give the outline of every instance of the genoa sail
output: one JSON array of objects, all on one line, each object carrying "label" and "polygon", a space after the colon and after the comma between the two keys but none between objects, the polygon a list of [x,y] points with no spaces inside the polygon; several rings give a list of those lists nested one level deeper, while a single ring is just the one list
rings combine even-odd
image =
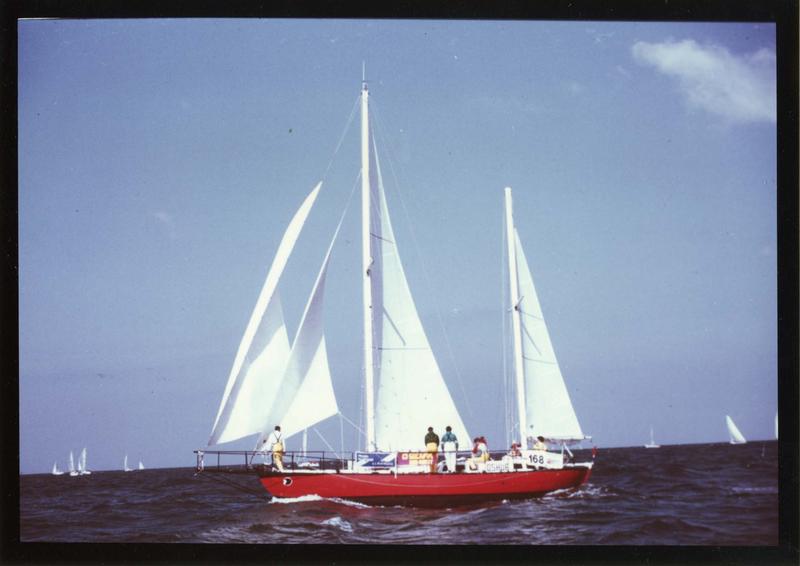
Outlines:
[{"label": "genoa sail", "polygon": [[742,444],[746,443],[746,440],[730,416],[726,415],[726,423],[727,429],[729,434],[730,444]]},{"label": "genoa sail", "polygon": [[280,387],[290,354],[290,346],[277,289],[278,284],[288,259],[321,187],[321,182],[310,193],[292,219],[283,236],[238,349],[208,443],[209,446],[238,439],[262,432],[266,424],[267,417],[264,413],[265,399],[272,399]]},{"label": "genoa sail", "polygon": [[416,449],[423,444],[424,431],[429,425],[441,433],[449,424],[458,438],[466,439],[470,437],[446,385],[429,343],[420,319],[403,269],[389,216],[377,152],[375,149],[374,183],[371,183],[372,201],[370,224],[372,263],[370,274],[374,323],[373,328],[374,344],[372,358],[377,380],[377,397],[375,411],[375,443],[377,449],[390,451]]}]

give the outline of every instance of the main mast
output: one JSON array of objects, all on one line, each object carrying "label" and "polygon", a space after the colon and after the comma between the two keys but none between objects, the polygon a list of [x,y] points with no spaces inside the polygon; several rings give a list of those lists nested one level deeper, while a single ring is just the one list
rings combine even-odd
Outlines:
[{"label": "main mast", "polygon": [[527,434],[526,407],[523,362],[521,335],[521,320],[519,308],[520,301],[518,284],[515,236],[512,204],[511,187],[505,187],[506,236],[508,247],[508,261],[510,284],[511,314],[512,318],[514,362],[519,419],[520,440],[523,447],[527,447]]},{"label": "main mast", "polygon": [[370,222],[370,186],[369,153],[368,91],[364,71],[362,66],[361,117],[361,152],[362,168],[361,172],[362,190],[362,250],[364,341],[364,367],[366,418],[366,451],[375,451],[374,386],[372,295],[370,276],[370,269],[372,264]]}]

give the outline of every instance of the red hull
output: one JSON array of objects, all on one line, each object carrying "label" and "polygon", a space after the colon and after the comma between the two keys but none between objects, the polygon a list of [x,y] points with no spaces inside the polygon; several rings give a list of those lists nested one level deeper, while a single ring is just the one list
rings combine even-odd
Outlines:
[{"label": "red hull", "polygon": [[591,472],[591,467],[578,467],[558,470],[542,470],[519,472],[436,474],[395,474],[375,473],[371,474],[355,473],[262,473],[260,480],[270,494],[279,498],[291,498],[312,495],[329,498],[339,498],[377,504],[404,505],[453,504],[485,500],[528,498],[556,490],[577,487],[587,481]]}]

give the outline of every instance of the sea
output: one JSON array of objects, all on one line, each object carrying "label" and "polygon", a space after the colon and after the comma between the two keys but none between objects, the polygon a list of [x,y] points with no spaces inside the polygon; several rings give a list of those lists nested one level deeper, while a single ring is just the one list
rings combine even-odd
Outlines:
[{"label": "sea", "polygon": [[[754,442],[743,445],[716,444],[598,449],[592,478],[578,489],[561,491],[528,500],[501,501],[448,508],[409,508],[394,506],[373,506],[344,500],[310,497],[288,500],[271,499],[253,475],[235,475],[222,478],[220,474],[194,472],[194,468],[151,469],[131,472],[98,471],[86,476],[21,475],[20,484],[19,534],[21,542],[269,544],[296,545],[555,545],[567,547],[571,545],[772,546],[779,545],[779,462],[777,441]],[[592,457],[588,451],[578,451],[578,460]]]}]

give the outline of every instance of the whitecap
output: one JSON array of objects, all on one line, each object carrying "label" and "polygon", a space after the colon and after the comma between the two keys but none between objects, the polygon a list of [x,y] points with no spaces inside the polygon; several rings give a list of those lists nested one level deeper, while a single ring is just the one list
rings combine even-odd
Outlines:
[{"label": "whitecap", "polygon": [[353,531],[353,529],[350,523],[340,517],[336,516],[322,522],[323,525],[333,526],[338,528],[344,531],[349,533]]}]

